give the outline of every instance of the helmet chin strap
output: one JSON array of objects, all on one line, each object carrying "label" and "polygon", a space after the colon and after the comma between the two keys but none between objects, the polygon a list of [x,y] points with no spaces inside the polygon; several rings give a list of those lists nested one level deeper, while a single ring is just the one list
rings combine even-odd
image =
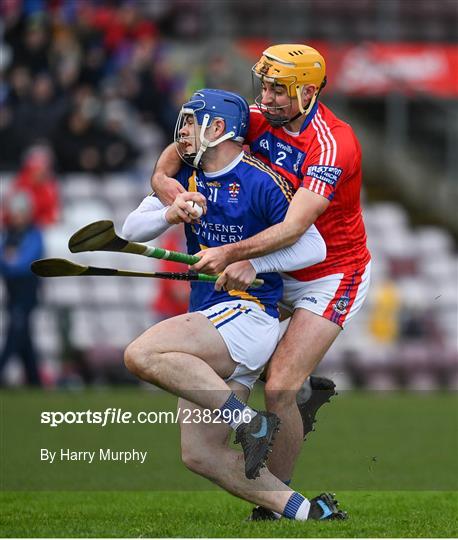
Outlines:
[{"label": "helmet chin strap", "polygon": [[210,116],[205,113],[202,123],[199,135],[200,147],[194,158],[193,163],[194,168],[198,168],[202,157],[207,148],[215,147],[222,142],[226,140],[231,139],[235,136],[235,131],[230,131],[214,141],[210,141],[204,137],[205,131],[209,124]]}]

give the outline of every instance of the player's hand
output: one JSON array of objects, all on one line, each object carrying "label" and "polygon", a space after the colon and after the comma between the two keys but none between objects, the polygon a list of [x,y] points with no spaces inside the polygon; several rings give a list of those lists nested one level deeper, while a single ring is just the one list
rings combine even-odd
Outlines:
[{"label": "player's hand", "polygon": [[191,266],[191,270],[203,273],[212,274],[212,275],[217,274],[223,271],[229,263],[228,251],[225,246],[219,246],[221,247],[210,248],[203,250],[196,254],[202,260]]},{"label": "player's hand", "polygon": [[162,173],[157,173],[152,176],[151,182],[154,192],[161,202],[166,206],[172,205],[179,194],[186,192],[185,188],[175,179],[166,175]]},{"label": "player's hand", "polygon": [[219,291],[224,290],[238,290],[245,291],[253,282],[256,276],[256,272],[250,261],[240,261],[231,264],[224,270],[218,279],[215,284],[215,290]]},{"label": "player's hand", "polygon": [[203,214],[205,214],[207,210],[206,199],[201,193],[184,191],[184,193],[180,193],[175,197],[174,201],[165,214],[166,220],[171,224],[186,223],[190,223],[198,221],[199,217],[197,210],[192,208],[188,205],[188,201],[194,201],[201,206],[203,210]]}]

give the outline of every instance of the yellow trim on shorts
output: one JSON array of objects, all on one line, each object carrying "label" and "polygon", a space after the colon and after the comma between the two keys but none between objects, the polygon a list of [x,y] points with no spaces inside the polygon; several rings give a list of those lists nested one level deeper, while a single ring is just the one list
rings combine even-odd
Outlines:
[{"label": "yellow trim on shorts", "polygon": [[239,306],[241,307],[232,308],[220,315],[218,315],[215,319],[214,317],[216,316],[209,316],[208,319],[214,324],[215,324],[233,315],[235,312],[240,311],[244,312],[250,309],[248,306]]},{"label": "yellow trim on shorts", "polygon": [[244,300],[251,301],[255,303],[264,311],[265,311],[265,307],[258,298],[250,294],[245,291],[237,290],[231,290],[227,293],[231,296],[235,297],[239,297]]},{"label": "yellow trim on shorts", "polygon": [[230,310],[218,316],[214,319],[210,317],[209,318],[210,321],[214,324],[229,317],[229,316],[234,314],[237,311],[234,309],[230,309]]}]

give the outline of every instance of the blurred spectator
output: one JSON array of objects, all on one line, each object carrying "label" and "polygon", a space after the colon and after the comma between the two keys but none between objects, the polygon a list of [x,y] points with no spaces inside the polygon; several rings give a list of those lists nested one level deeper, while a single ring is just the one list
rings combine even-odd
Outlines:
[{"label": "blurred spectator", "polygon": [[385,344],[392,344],[397,342],[400,332],[400,314],[401,304],[399,292],[395,283],[391,281],[385,281],[378,286],[374,292],[374,303],[370,317],[370,331],[377,342]]},{"label": "blurred spectator", "polygon": [[31,198],[33,205],[33,220],[34,224],[42,227],[54,224],[58,221],[60,214],[60,206],[58,185],[54,175],[53,169],[52,154],[50,148],[44,145],[37,145],[30,148],[25,156],[22,167],[11,188],[12,193],[19,192],[27,192]]},{"label": "blurred spectator", "polygon": [[50,32],[45,21],[44,14],[38,13],[30,16],[26,22],[25,27],[22,33],[21,38],[17,43],[14,43],[15,47],[14,61],[15,65],[26,66],[34,75],[48,70],[48,57],[50,45]]},{"label": "blurred spectator", "polygon": [[0,378],[4,367],[10,358],[16,355],[20,358],[24,366],[27,383],[31,385],[41,385],[38,363],[30,325],[31,315],[38,302],[38,278],[30,271],[30,264],[35,260],[43,257],[43,243],[42,232],[33,224],[33,204],[31,199],[25,192],[17,193],[7,199],[6,204],[7,225],[0,238],[0,274],[5,282],[7,298],[6,305],[8,316],[8,324],[5,341],[0,357]]},{"label": "blurred spectator", "polygon": [[140,11],[139,6],[136,2],[130,0],[116,7],[107,5],[91,9],[86,6],[86,11],[85,15],[91,22],[92,27],[96,29],[102,33],[103,45],[108,52],[118,52],[123,48],[144,37],[153,37],[158,33],[155,24],[150,20],[145,19]]},{"label": "blurred spectator", "polygon": [[[159,280],[157,288],[157,293],[152,304],[152,308],[156,321],[162,320],[168,318],[188,312],[188,308],[190,289],[189,283],[185,281],[163,280]],[[174,227],[162,236],[161,247],[171,251],[184,251],[183,232],[180,227]],[[158,271],[165,272],[183,272],[183,264],[161,259]]]},{"label": "blurred spectator", "polygon": [[401,312],[400,337],[402,341],[407,343],[412,342],[435,344],[443,344],[444,338],[437,323],[435,313],[428,306],[414,305],[404,305]]},{"label": "blurred spectator", "polygon": [[14,123],[14,128],[18,139],[23,147],[36,143],[37,140],[44,139],[49,139],[54,131],[56,126],[66,110],[67,104],[65,98],[56,98],[55,86],[51,77],[48,74],[45,73],[35,76],[32,86],[30,100],[21,102],[15,110]]},{"label": "blurred spectator", "polygon": [[[129,168],[137,156],[136,130],[130,128],[126,131],[118,110],[128,111],[128,119],[158,126],[168,140],[172,138],[178,103],[182,104],[184,81],[171,66],[170,51],[174,46],[167,45],[159,35],[153,9],[148,15],[144,4],[135,1],[111,2],[101,1],[67,2],[44,0],[37,2],[16,2],[12,0],[0,7],[4,24],[4,39],[0,69],[0,142],[4,151],[0,160],[0,168],[13,169],[19,167],[20,149],[45,139],[55,146],[56,162],[65,172],[84,171],[101,173]],[[122,102],[115,115],[112,111],[103,117],[106,87],[114,87],[111,98]],[[80,110],[81,93],[87,93],[88,88],[91,94],[89,101],[98,106],[98,110]],[[88,136],[88,145],[80,139]]]},{"label": "blurred spectator", "polygon": [[86,110],[82,107],[71,112],[64,121],[62,126],[55,137],[54,142],[60,170],[66,172],[85,171],[99,174],[108,171],[122,171],[132,165],[138,154],[135,148],[121,133],[119,122],[112,117],[107,123],[106,127],[98,125],[93,117],[93,112]]},{"label": "blurred spectator", "polygon": [[12,107],[16,108],[20,105],[26,103],[30,96],[32,85],[32,80],[30,70],[24,66],[17,66],[11,71],[9,79],[9,90],[8,101]]}]

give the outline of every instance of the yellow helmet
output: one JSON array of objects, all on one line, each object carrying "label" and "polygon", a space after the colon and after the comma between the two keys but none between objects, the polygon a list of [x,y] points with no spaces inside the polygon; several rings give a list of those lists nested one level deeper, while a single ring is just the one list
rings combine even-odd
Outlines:
[{"label": "yellow helmet", "polygon": [[[276,82],[286,87],[290,98],[297,98],[301,113],[308,113],[313,106],[320,91],[326,85],[326,66],[325,61],[321,54],[313,48],[302,44],[282,44],[278,45],[274,45],[266,49],[258,62],[252,68],[254,75],[260,79],[270,82]],[[315,85],[317,90],[307,109],[303,106],[301,93],[304,85]]]}]

